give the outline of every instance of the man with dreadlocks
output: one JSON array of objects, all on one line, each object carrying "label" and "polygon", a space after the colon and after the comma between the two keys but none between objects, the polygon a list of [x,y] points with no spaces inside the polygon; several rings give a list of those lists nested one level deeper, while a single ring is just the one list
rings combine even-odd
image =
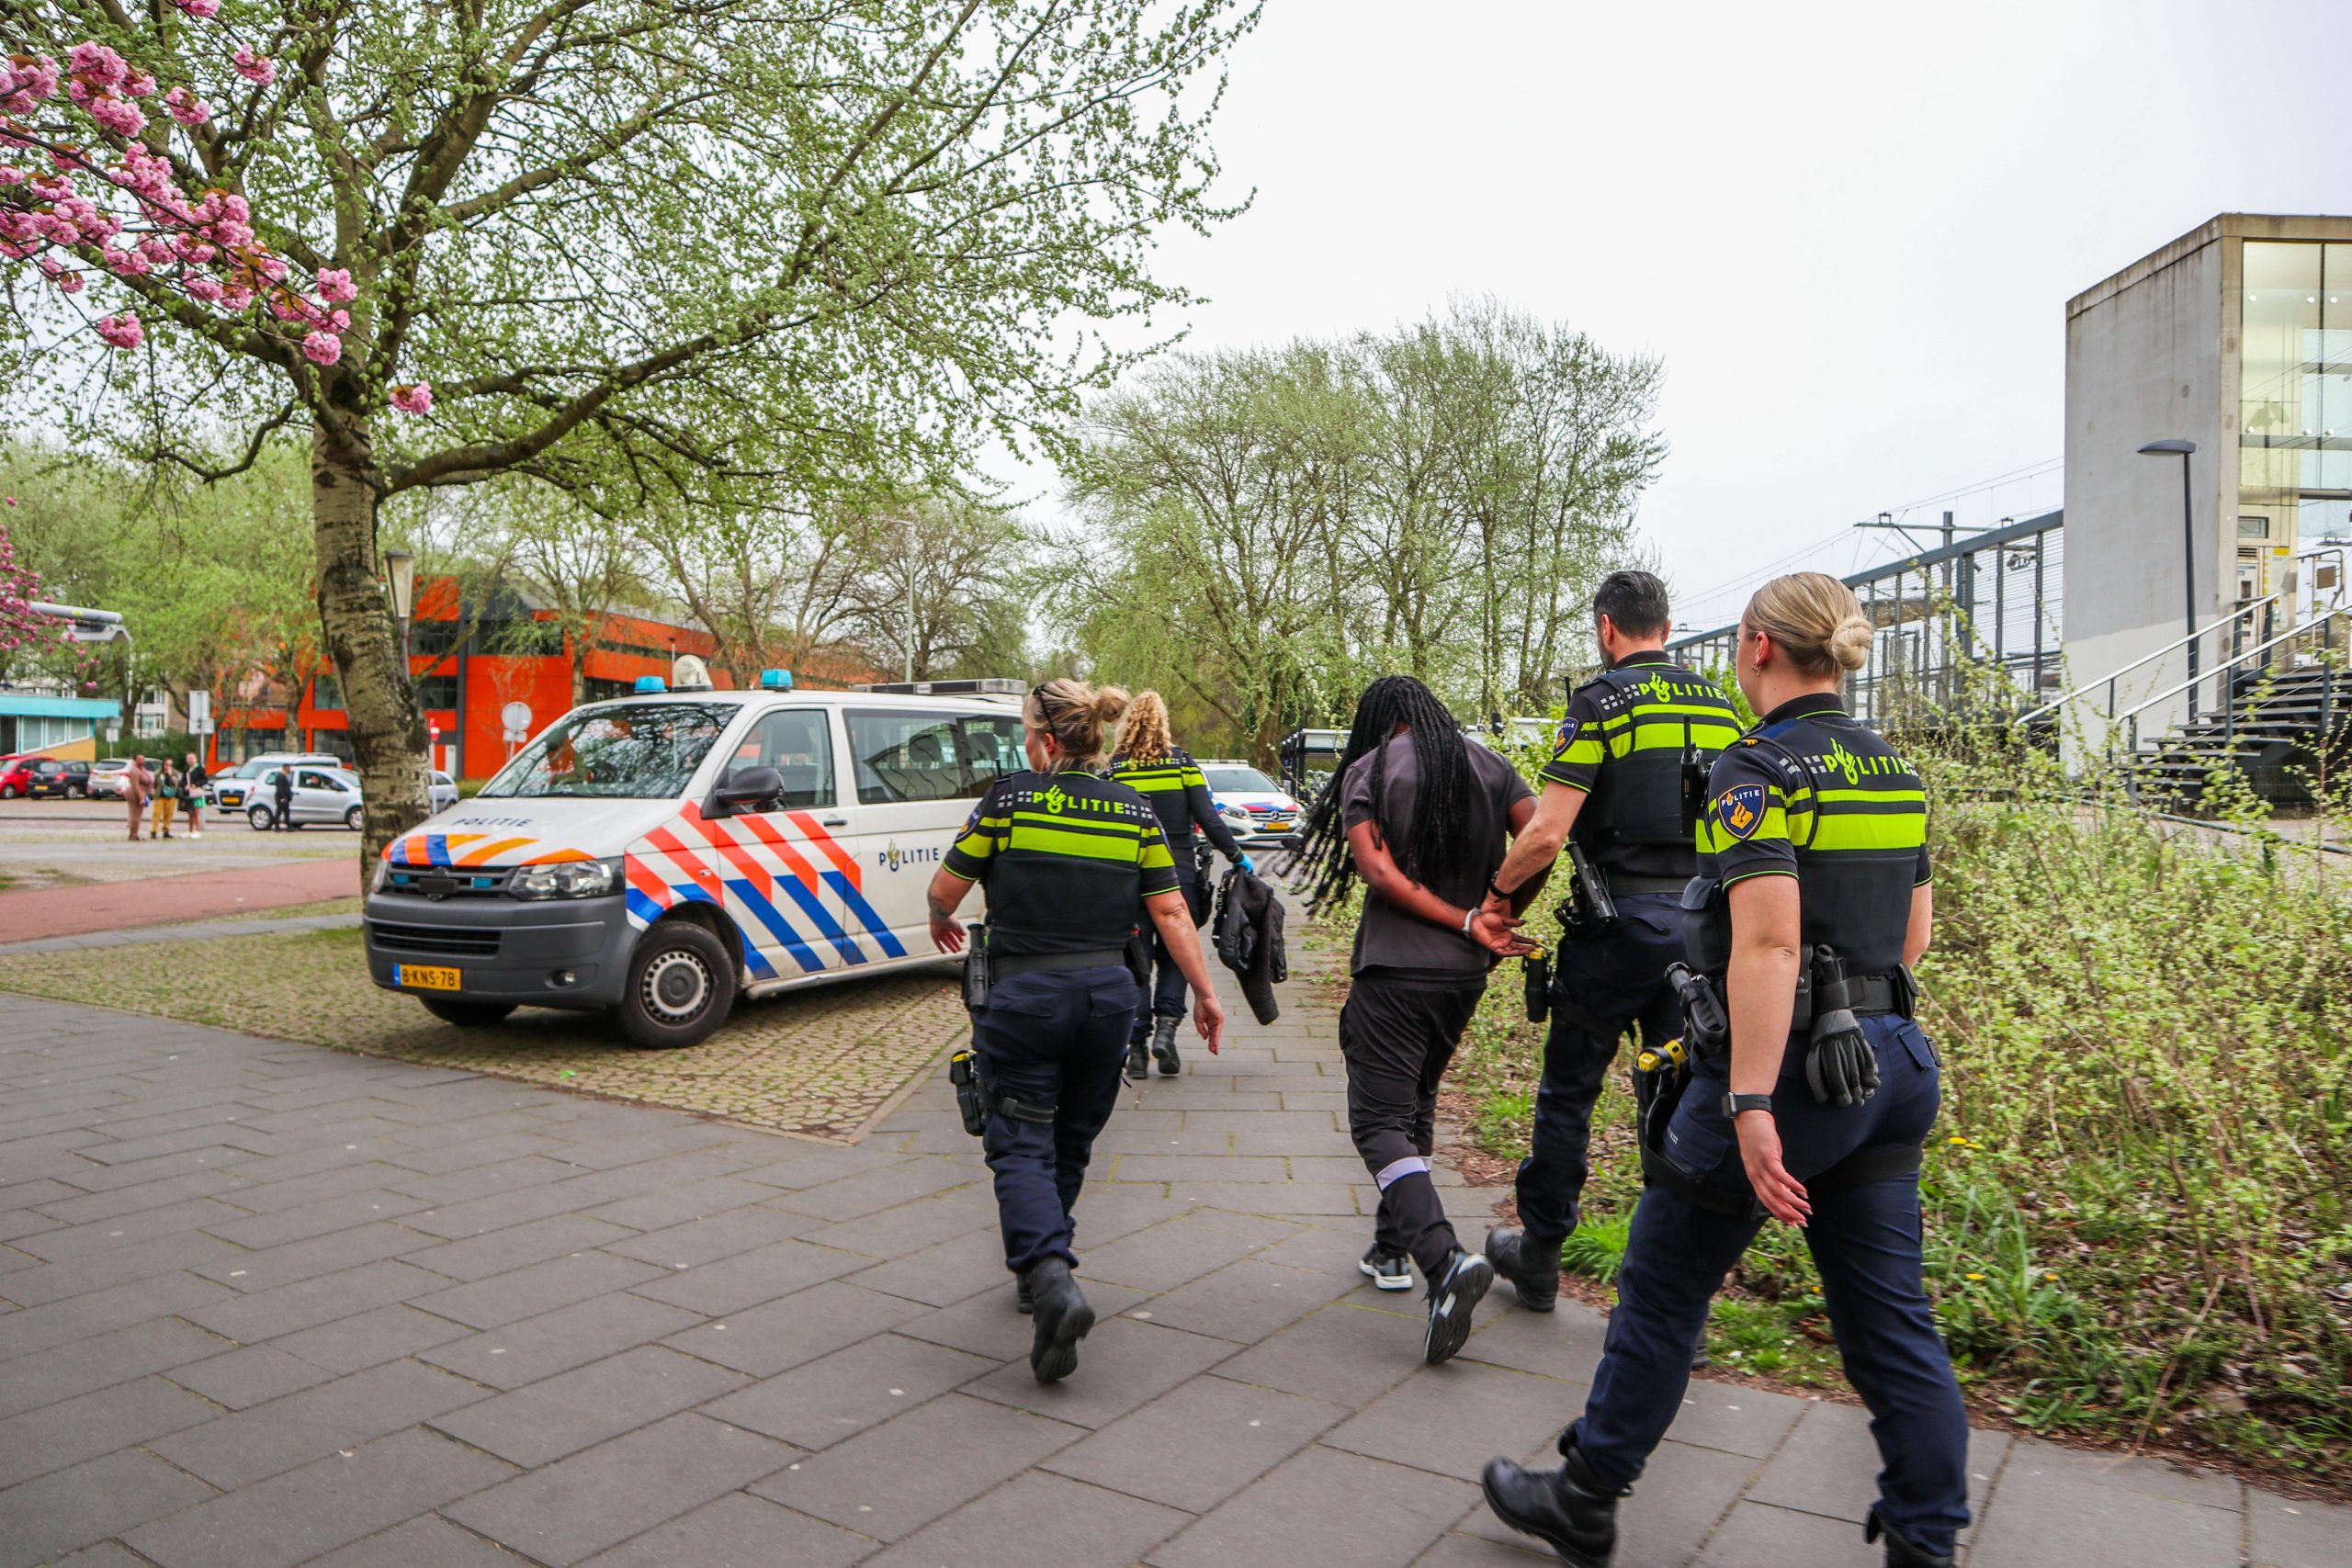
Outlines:
[{"label": "man with dreadlocks", "polygon": [[1312,904],[1323,908],[1343,897],[1359,875],[1367,888],[1351,959],[1351,987],[1340,1021],[1351,1136],[1381,1190],[1374,1243],[1359,1266],[1382,1290],[1408,1290],[1415,1263],[1428,1282],[1429,1312],[1423,1355],[1431,1365],[1453,1356],[1468,1336],[1473,1310],[1494,1278],[1488,1259],[1461,1248],[1430,1176],[1436,1088],[1498,956],[1532,951],[1511,918],[1481,910],[1483,894],[1504,856],[1508,836],[1522,829],[1535,808],[1530,790],[1509,761],[1468,739],[1445,706],[1418,679],[1390,675],[1373,682],[1362,696],[1339,768],[1312,811],[1299,860],[1313,876]]}]

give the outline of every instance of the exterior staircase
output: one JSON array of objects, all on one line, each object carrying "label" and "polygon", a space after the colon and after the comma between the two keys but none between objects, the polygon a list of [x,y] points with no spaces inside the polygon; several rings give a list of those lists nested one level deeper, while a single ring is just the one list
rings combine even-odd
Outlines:
[{"label": "exterior staircase", "polygon": [[2314,783],[2352,763],[2352,671],[2339,660],[2283,668],[2232,671],[2227,678],[2231,694],[2222,711],[2180,725],[2117,758],[2132,798],[2167,808],[2194,808],[2222,769],[2243,773],[2257,795],[2275,805],[2309,803]]}]

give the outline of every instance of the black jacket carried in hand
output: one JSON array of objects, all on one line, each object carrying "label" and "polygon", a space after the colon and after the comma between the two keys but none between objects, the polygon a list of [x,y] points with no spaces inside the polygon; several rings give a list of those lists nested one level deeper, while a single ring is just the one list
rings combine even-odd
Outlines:
[{"label": "black jacket carried in hand", "polygon": [[1258,1023],[1272,1023],[1280,1013],[1272,987],[1288,977],[1283,931],[1285,911],[1272,885],[1237,867],[1227,871],[1218,889],[1215,924],[1215,943],[1219,959],[1240,978],[1242,991]]}]

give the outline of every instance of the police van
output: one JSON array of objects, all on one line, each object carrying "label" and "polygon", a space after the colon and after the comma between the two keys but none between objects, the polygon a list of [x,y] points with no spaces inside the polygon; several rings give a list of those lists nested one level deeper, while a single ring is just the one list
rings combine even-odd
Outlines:
[{"label": "police van", "polygon": [[413,994],[435,1016],[461,1026],[495,1023],[519,1005],[612,1011],[624,1037],[647,1048],[694,1045],[723,1023],[735,998],[941,961],[930,940],[925,889],[978,798],[999,775],[1025,769],[1020,682],[992,680],[801,694],[785,671],[766,671],[757,690],[713,691],[697,671],[681,670],[673,690],[648,676],[632,696],[578,706],[533,739],[474,796],[391,842],[375,871],[362,917],[371,976],[379,987]]}]

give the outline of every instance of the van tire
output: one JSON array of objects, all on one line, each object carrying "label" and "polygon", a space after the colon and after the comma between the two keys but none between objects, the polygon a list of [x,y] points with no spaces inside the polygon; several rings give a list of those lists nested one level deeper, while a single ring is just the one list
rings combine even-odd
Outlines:
[{"label": "van tire", "polygon": [[433,1016],[449,1024],[468,1028],[489,1026],[501,1021],[514,1010],[517,1004],[432,998],[420,998],[423,1007]]},{"label": "van tire", "polygon": [[725,1022],[737,989],[735,964],[721,941],[704,927],[680,919],[658,922],[641,938],[628,961],[625,991],[615,1011],[621,1034],[632,1044],[648,1049],[675,1049],[697,1044]]}]

